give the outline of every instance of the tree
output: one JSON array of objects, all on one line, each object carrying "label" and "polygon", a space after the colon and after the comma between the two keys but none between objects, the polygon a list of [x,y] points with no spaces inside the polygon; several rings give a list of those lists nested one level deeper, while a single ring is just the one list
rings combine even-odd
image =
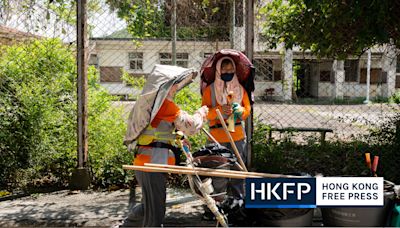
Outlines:
[{"label": "tree", "polygon": [[[230,12],[231,3],[227,0],[223,1],[195,0],[177,0],[177,36],[181,38],[207,38],[216,39],[220,37],[227,38],[229,33],[229,29],[228,25],[230,14],[225,12]],[[160,38],[171,37],[171,30],[170,26],[172,10],[172,0],[167,0],[163,1],[157,0],[105,0],[111,9],[117,12],[118,16],[126,21],[128,32],[135,38]]]},{"label": "tree", "polygon": [[263,25],[263,34],[271,47],[274,48],[280,43],[284,42],[285,48],[291,48],[294,46],[299,46],[304,50],[308,49],[319,56],[324,57],[332,57],[342,59],[349,55],[360,55],[367,49],[375,45],[391,43],[400,46],[400,2],[395,0],[385,0],[381,1],[369,0],[321,0],[317,1],[305,0],[274,0],[260,9],[260,16],[265,17],[266,21]]},{"label": "tree", "polygon": [[[62,34],[73,32],[73,30],[76,25],[76,0],[0,0],[0,24],[11,27],[21,29],[27,32],[32,32],[47,37],[60,37],[60,34],[53,34],[56,30],[60,30]],[[91,16],[101,8],[103,0],[87,0],[88,15]]]},{"label": "tree", "polygon": [[[43,39],[7,46],[0,46],[0,189],[15,187],[26,187],[26,185],[44,184],[39,182],[48,180],[54,184],[63,185],[67,183],[71,172],[76,165],[76,121],[77,117],[76,70],[76,62],[74,53],[58,39]],[[130,164],[132,157],[126,150],[123,141],[126,130],[126,120],[123,107],[116,107],[114,103],[115,98],[99,84],[99,72],[91,66],[88,71],[88,112],[89,162],[92,173],[93,183],[98,186],[108,186],[114,184],[124,184],[129,179],[126,173],[122,168],[122,164]]]}]

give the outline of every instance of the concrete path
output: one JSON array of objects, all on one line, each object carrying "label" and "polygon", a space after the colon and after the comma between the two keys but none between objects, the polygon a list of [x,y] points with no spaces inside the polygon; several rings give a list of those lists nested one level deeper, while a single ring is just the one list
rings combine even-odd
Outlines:
[{"label": "concrete path", "polygon": [[[0,202],[0,226],[56,226],[60,227],[71,226],[97,226],[109,227],[117,223],[123,219],[127,210],[129,194],[129,190],[120,190],[112,192],[98,192],[94,191],[78,192],[73,192],[66,190],[44,194],[38,194],[13,200]],[[168,189],[167,202],[175,202],[175,205],[168,204],[165,226],[215,226],[215,223],[201,220],[202,208],[202,201],[191,198],[190,192],[186,191]],[[192,200],[189,202],[183,202],[187,199]],[[180,205],[177,201],[181,201]]]},{"label": "concrete path", "polygon": [[[0,227],[19,227],[23,226],[58,227],[86,227],[90,226],[97,227],[110,227],[122,221],[127,212],[129,194],[129,190],[119,190],[111,192],[87,191],[84,192],[63,190],[51,193],[37,194],[13,200],[9,200],[0,202]],[[167,211],[164,226],[169,227],[215,227],[217,222],[211,221],[203,221],[201,217],[203,213],[203,209],[202,202],[194,197],[189,190],[175,189],[167,189]],[[314,210],[312,226],[322,226],[321,214],[319,210]],[[140,188],[136,188],[136,195],[137,199],[141,198]]]}]

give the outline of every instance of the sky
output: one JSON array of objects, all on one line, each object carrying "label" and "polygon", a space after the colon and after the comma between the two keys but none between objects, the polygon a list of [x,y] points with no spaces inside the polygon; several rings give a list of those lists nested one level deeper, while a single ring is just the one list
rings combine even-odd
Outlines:
[{"label": "sky", "polygon": [[[72,26],[64,21],[58,19],[57,15],[53,12],[48,10],[44,4],[37,3],[26,10],[30,13],[21,13],[21,10],[12,10],[7,12],[0,6],[0,24],[11,28],[41,36],[53,38],[59,38],[65,42],[74,42],[76,39],[76,31],[75,26]],[[108,6],[102,5],[99,12],[89,15],[88,19],[88,23],[90,26],[92,37],[100,37],[109,35],[114,32],[125,28],[126,24],[124,21],[118,18],[115,12],[110,12]]]}]

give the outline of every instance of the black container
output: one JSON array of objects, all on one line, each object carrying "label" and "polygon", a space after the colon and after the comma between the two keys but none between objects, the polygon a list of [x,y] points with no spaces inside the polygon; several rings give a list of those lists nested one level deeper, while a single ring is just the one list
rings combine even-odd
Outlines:
[{"label": "black container", "polygon": [[322,215],[323,221],[324,226],[344,226],[359,227],[386,226],[386,222],[389,214],[393,206],[394,192],[385,192],[384,199],[384,207],[343,207],[325,208],[321,208]]},{"label": "black container", "polygon": [[272,211],[270,210],[274,210],[274,213],[281,212],[288,214],[290,216],[285,216],[278,218],[271,218],[270,216],[266,216],[257,218],[257,225],[266,227],[271,226],[294,227],[303,227],[312,226],[313,217],[314,211],[313,209],[271,209],[263,211],[265,212],[263,213],[268,214]]}]

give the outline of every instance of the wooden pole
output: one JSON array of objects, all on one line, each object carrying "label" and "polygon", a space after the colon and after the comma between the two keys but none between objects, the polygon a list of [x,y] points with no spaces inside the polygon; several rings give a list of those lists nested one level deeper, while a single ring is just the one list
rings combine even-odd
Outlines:
[{"label": "wooden pole", "polygon": [[254,178],[259,178],[258,176],[241,174],[227,173],[222,173],[214,170],[210,171],[201,171],[194,168],[191,170],[182,169],[176,168],[169,168],[155,167],[145,166],[127,165],[123,165],[123,169],[132,170],[136,170],[146,172],[152,172],[171,173],[178,174],[195,175],[204,176],[217,177],[221,177],[237,179]]},{"label": "wooden pole", "polygon": [[[130,170],[136,170],[146,172],[152,172],[171,173],[176,174],[195,175],[213,177],[220,177],[237,179],[256,178],[263,178],[258,175],[249,174],[248,172],[236,173],[231,173],[218,170],[214,169],[202,168],[194,168],[192,167],[184,168],[180,166],[172,167],[169,168],[165,167],[141,166],[131,165],[123,165],[123,169]],[[302,176],[295,176],[276,174],[264,174],[266,178],[305,178]]]},{"label": "wooden pole", "polygon": [[239,152],[231,135],[230,132],[229,132],[225,122],[221,113],[219,110],[220,109],[216,109],[217,114],[223,128],[229,139],[231,145],[238,160],[240,165],[242,166],[243,170],[247,172],[248,171],[245,164],[244,163]]},{"label": "wooden pole", "polygon": [[[246,4],[245,9],[246,14],[245,21],[245,51],[246,55],[249,59],[249,60],[253,62],[254,52],[254,0],[245,0]],[[253,104],[251,108],[250,116],[246,119],[246,123],[245,127],[247,143],[246,142],[247,159],[247,163],[248,167],[251,167],[252,163],[252,146],[253,124]],[[248,94],[249,98],[252,94]]]},{"label": "wooden pole", "polygon": [[149,167],[170,168],[174,169],[191,170],[220,173],[236,174],[243,175],[249,175],[262,178],[303,178],[300,176],[287,175],[279,174],[260,173],[256,172],[246,172],[234,170],[214,169],[208,168],[196,167],[192,167],[184,166],[180,166],[163,164],[145,163],[144,165]]},{"label": "wooden pole", "polygon": [[209,133],[206,129],[202,128],[202,130],[212,141],[218,145],[220,145],[220,143]]},{"label": "wooden pole", "polygon": [[78,163],[76,168],[72,173],[70,181],[70,188],[73,189],[85,190],[89,188],[90,182],[91,181],[87,164],[88,158],[88,120],[87,97],[88,77],[87,79],[88,59],[88,36],[87,13],[87,0],[78,0],[77,3],[77,72],[77,159]]},{"label": "wooden pole", "polygon": [[77,6],[77,12],[78,10],[77,19],[77,58],[78,78],[77,82],[78,108],[78,126],[77,130],[78,138],[78,167],[81,168],[86,167],[87,159],[88,147],[87,136],[88,132],[87,127],[87,77],[88,57],[87,22],[87,16],[86,12],[87,6],[87,0],[79,0]]}]

